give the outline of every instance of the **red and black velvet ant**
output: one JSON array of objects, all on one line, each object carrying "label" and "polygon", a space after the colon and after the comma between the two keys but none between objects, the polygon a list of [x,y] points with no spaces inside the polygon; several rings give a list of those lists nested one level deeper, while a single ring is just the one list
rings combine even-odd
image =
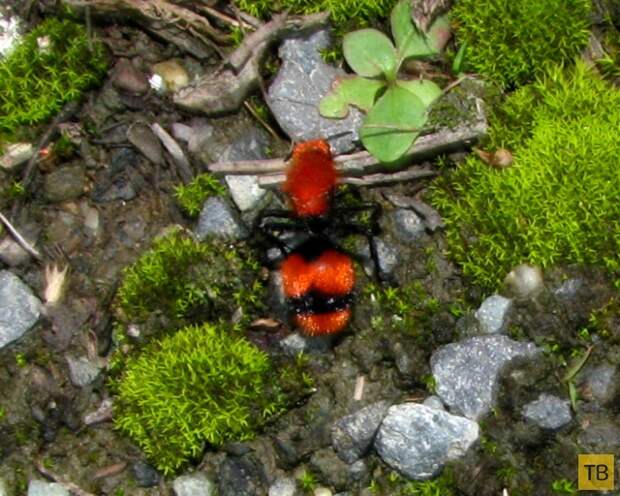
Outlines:
[{"label": "red and black velvet ant", "polygon": [[[284,257],[280,267],[283,290],[293,317],[293,322],[307,334],[313,336],[338,333],[345,328],[351,318],[355,272],[352,256],[336,246],[331,237],[346,234],[359,234],[367,237],[371,253],[378,276],[377,254],[373,236],[378,232],[378,217],[380,213],[378,205],[365,204],[354,207],[335,208],[334,203],[338,174],[334,163],[329,143],[322,139],[295,144],[282,189],[289,199],[291,210],[270,210],[261,214],[258,224],[263,231],[298,231],[306,233],[306,240],[291,249],[275,236],[269,237],[279,245]],[[366,227],[351,222],[343,216],[364,210],[371,211],[370,221]],[[273,219],[286,219],[285,223]]]}]

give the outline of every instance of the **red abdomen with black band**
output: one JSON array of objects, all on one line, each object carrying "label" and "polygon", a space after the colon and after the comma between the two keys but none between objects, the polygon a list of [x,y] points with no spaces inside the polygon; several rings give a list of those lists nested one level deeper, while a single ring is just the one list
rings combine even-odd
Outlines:
[{"label": "red abdomen with black band", "polygon": [[[325,239],[317,236],[310,239],[285,258],[280,267],[284,291],[294,316],[295,323],[310,335],[322,335],[340,332],[347,324],[351,316],[352,295],[355,279],[353,263],[350,257],[335,248]],[[333,161],[329,144],[323,140],[315,140],[296,145],[293,151],[291,162],[283,189],[289,196],[295,214],[302,219],[323,216],[329,212],[333,191],[336,185],[337,174]]]}]

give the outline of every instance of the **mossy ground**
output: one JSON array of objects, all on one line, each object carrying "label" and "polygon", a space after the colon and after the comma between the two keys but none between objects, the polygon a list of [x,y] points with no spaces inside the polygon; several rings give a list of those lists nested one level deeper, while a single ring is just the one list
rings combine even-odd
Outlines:
[{"label": "mossy ground", "polygon": [[[105,74],[107,67],[107,62],[103,45],[95,40],[89,41],[84,27],[72,21],[50,18],[43,22],[24,37],[23,41],[5,58],[0,63],[0,131],[9,135],[22,125],[36,124],[49,118],[67,102],[79,98],[84,91],[99,83]],[[47,47],[40,47],[39,43],[50,43]]]},{"label": "mossy ground", "polygon": [[178,228],[154,241],[152,247],[147,251],[131,266],[125,269],[117,300],[126,322],[143,322],[157,312],[161,313],[169,319],[182,323],[189,323],[205,320],[229,319],[237,309],[241,309],[241,324],[246,323],[262,305],[263,286],[258,279],[259,264],[249,249],[220,240],[212,239],[200,242]]},{"label": "mossy ground", "polygon": [[615,200],[620,183],[620,156],[617,152],[617,137],[620,130],[620,93],[580,62],[573,70],[553,69],[535,84],[523,88],[510,96],[494,117],[490,135],[491,147],[510,147],[515,163],[506,170],[496,170],[475,157],[469,157],[464,164],[434,184],[429,199],[445,218],[450,252],[466,276],[487,289],[496,289],[508,271],[517,264],[526,262],[546,268],[553,265],[574,263],[600,265],[617,277],[620,269],[620,204]]},{"label": "mossy ground", "polygon": [[549,0],[542,2],[527,0],[493,0],[482,2],[474,0],[459,0],[451,11],[451,17],[459,44],[467,44],[465,63],[467,69],[477,72],[503,87],[519,86],[531,81],[551,65],[570,63],[588,41],[592,6],[590,0]]}]

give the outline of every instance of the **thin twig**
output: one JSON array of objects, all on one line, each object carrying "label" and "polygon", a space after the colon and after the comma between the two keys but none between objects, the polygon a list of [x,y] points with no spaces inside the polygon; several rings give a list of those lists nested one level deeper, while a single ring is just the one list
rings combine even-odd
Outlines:
[{"label": "thin twig", "polygon": [[5,226],[21,247],[37,260],[41,261],[44,259],[39,252],[23,237],[6,217],[0,212],[0,220]]},{"label": "thin twig", "polygon": [[256,29],[253,25],[243,21],[240,17],[237,19],[231,17],[213,8],[206,5],[197,5],[196,8],[201,11],[227,24],[244,29]]},{"label": "thin twig", "polygon": [[76,496],[97,496],[92,493],[86,491],[81,488],[75,484],[71,482],[66,480],[45,467],[41,459],[35,459],[34,464],[38,471],[43,475],[49,479],[61,485],[63,488],[72,493]]},{"label": "thin twig", "polygon": [[267,121],[261,117],[252,104],[246,99],[243,104],[250,113],[265,129],[273,138],[277,141],[282,139],[273,128],[273,127],[269,125]]}]

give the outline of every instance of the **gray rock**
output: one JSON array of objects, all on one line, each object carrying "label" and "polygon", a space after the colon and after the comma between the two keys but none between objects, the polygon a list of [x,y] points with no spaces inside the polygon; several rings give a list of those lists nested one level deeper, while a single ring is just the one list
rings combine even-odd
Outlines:
[{"label": "gray rock", "polygon": [[581,373],[580,385],[583,397],[587,399],[591,398],[604,405],[615,397],[617,382],[614,378],[616,368],[607,364],[597,366],[587,367]]},{"label": "gray rock", "polygon": [[212,235],[236,240],[245,238],[248,234],[246,227],[241,222],[236,212],[221,197],[209,197],[205,203],[201,211],[195,233],[200,240],[204,240],[207,236]]},{"label": "gray rock", "polygon": [[386,401],[381,401],[369,405],[361,409],[354,413],[338,419],[334,424],[331,431],[332,440],[332,444],[339,457],[344,461],[348,463],[352,463],[361,458],[370,448],[378,428],[386,413],[390,404]]},{"label": "gray rock", "polygon": [[314,452],[310,458],[309,465],[313,473],[317,474],[320,480],[332,487],[343,489],[348,486],[349,472],[349,468],[347,464],[338,457],[331,448],[324,448]]},{"label": "gray rock", "polygon": [[59,484],[57,483],[51,483],[40,480],[31,480],[28,487],[28,491],[27,496],[70,496],[70,493]]},{"label": "gray rock", "polygon": [[507,316],[512,306],[512,300],[499,295],[492,295],[484,300],[475,314],[476,317],[480,323],[481,330],[487,334],[501,333],[504,329],[507,321]]},{"label": "gray rock", "polygon": [[77,198],[83,194],[86,184],[86,177],[84,167],[80,165],[62,167],[46,175],[44,181],[44,194],[47,201],[52,202],[61,202]]},{"label": "gray rock", "polygon": [[223,162],[249,160],[258,160],[267,158],[266,151],[270,145],[270,137],[264,130],[258,127],[254,123],[248,122],[241,122],[237,131],[236,137],[230,141],[218,155],[218,161]]},{"label": "gray rock", "polygon": [[[394,245],[389,244],[379,237],[374,237],[374,241],[377,253],[377,260],[382,277],[387,278],[391,277],[399,262],[398,250]],[[376,267],[370,255],[370,248],[365,241],[360,253],[364,260],[364,268],[367,274],[371,276],[374,274]]]},{"label": "gray rock", "polygon": [[130,60],[124,58],[120,58],[115,65],[111,78],[112,84],[119,89],[133,93],[139,94],[143,94],[147,92],[149,87],[146,75],[133,66]]},{"label": "gray rock", "polygon": [[173,489],[176,496],[215,496],[215,485],[208,479],[206,475],[199,473],[193,473],[193,474],[177,477],[173,482]]},{"label": "gray rock", "polygon": [[224,177],[233,200],[241,212],[244,212],[256,208],[267,192],[264,188],[259,187],[258,180],[258,176],[252,175],[230,175]]},{"label": "gray rock", "polygon": [[137,194],[137,187],[141,182],[138,174],[135,169],[138,160],[138,156],[132,149],[122,148],[112,152],[109,167],[100,171],[97,175],[94,187],[91,194],[92,199],[97,202],[109,202],[117,200],[122,200],[129,201],[135,198]]},{"label": "gray rock", "polygon": [[410,243],[415,241],[423,235],[425,231],[425,226],[421,217],[411,210],[401,208],[397,208],[392,214],[395,227],[395,234],[399,240],[405,243]]},{"label": "gray rock", "polygon": [[227,457],[220,465],[218,480],[218,496],[254,496],[258,494],[263,494],[259,471],[258,467],[247,457]]},{"label": "gray rock", "polygon": [[270,486],[268,492],[268,496],[297,496],[301,494],[298,490],[297,483],[295,479],[291,477],[280,477]]},{"label": "gray rock", "polygon": [[570,422],[572,418],[569,401],[561,399],[555,396],[542,393],[538,399],[525,405],[523,413],[524,417],[544,429],[553,430],[559,429]]},{"label": "gray rock", "polygon": [[295,356],[300,353],[319,353],[324,352],[329,349],[331,341],[331,336],[318,336],[314,337],[306,336],[298,332],[294,332],[285,337],[279,342],[280,346],[285,353],[291,356]]},{"label": "gray rock", "polygon": [[305,38],[293,38],[285,41],[280,45],[279,53],[282,63],[280,70],[268,91],[267,103],[280,126],[296,142],[320,138],[328,138],[339,133],[347,134],[329,141],[334,153],[341,153],[351,150],[359,138],[357,130],[361,124],[363,116],[357,109],[350,109],[347,117],[343,119],[329,119],[321,117],[318,111],[318,105],[322,97],[327,93],[336,77],[345,75],[343,70],[327,65],[322,59],[319,50],[329,47],[329,34],[325,29],[314,33]]},{"label": "gray rock", "polygon": [[158,472],[149,464],[140,460],[133,463],[132,467],[132,471],[139,487],[152,487],[157,485],[160,480],[160,476]]},{"label": "gray rock", "polygon": [[29,287],[22,282],[18,277],[8,271],[0,271],[0,350],[9,343],[18,339],[36,323],[41,313],[42,305],[39,299],[35,297]]},{"label": "gray rock", "polygon": [[[30,259],[30,255],[15,241],[9,236],[7,236],[0,241],[0,261],[1,261],[11,267],[14,267],[25,263]],[[28,241],[32,244],[31,240]]]},{"label": "gray rock", "polygon": [[127,131],[127,140],[133,145],[151,162],[158,165],[163,165],[164,163],[163,148],[160,140],[146,123],[141,122],[137,122],[132,124]]},{"label": "gray rock", "polygon": [[0,479],[0,496],[9,496],[8,488],[6,483],[4,479],[1,476]]},{"label": "gray rock", "polygon": [[380,427],[375,442],[375,448],[383,461],[409,478],[419,480],[427,479],[437,475],[445,463],[463,456],[471,445],[479,438],[479,428],[476,422],[419,404],[407,403],[391,406]]},{"label": "gray rock", "polygon": [[474,337],[440,347],[431,357],[432,373],[436,383],[436,393],[453,412],[463,415],[470,419],[477,420],[484,416],[494,405],[498,381],[498,376],[502,368],[511,360],[518,357],[531,357],[540,351],[534,344],[516,342],[503,335],[491,335]]},{"label": "gray rock", "polygon": [[360,481],[369,475],[369,470],[365,460],[361,459],[349,465],[348,476],[351,481]]},{"label": "gray rock", "polygon": [[441,400],[438,396],[434,395],[432,395],[428,397],[421,403],[425,406],[436,409],[445,411],[445,408]]},{"label": "gray rock", "polygon": [[73,385],[80,387],[85,386],[93,382],[98,376],[101,370],[101,365],[90,360],[86,356],[76,358],[71,356],[66,357],[69,368],[70,379]]}]

